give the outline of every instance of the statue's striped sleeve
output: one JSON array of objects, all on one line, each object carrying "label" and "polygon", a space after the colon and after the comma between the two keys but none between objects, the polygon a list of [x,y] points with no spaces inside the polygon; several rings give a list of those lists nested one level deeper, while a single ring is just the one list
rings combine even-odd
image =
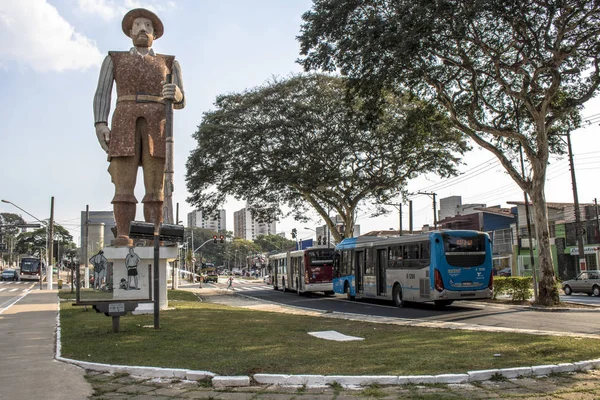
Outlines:
[{"label": "statue's striped sleeve", "polygon": [[94,98],[93,107],[95,124],[101,122],[107,123],[110,110],[111,98],[113,83],[113,64],[111,56],[107,56],[104,60],[101,67],[99,77],[97,88]]}]

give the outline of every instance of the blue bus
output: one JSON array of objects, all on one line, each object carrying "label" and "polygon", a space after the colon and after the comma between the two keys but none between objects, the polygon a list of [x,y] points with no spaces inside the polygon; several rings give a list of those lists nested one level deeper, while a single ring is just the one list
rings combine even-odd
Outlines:
[{"label": "blue bus", "polygon": [[336,246],[336,255],[334,263],[333,289],[335,293],[344,294],[351,300],[358,298],[367,298],[391,300],[399,307],[403,307],[406,302],[432,302],[437,306],[447,306],[458,300],[488,299],[492,297],[493,285],[491,241],[487,233],[468,230],[441,230],[422,234],[393,237],[383,237],[365,236],[345,239]]}]

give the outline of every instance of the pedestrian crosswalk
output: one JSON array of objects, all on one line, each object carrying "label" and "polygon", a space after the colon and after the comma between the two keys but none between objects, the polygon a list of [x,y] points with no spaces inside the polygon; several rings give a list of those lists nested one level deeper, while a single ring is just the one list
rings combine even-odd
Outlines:
[{"label": "pedestrian crosswalk", "polygon": [[[234,291],[254,291],[273,290],[272,286],[264,284],[257,283],[256,281],[250,282],[243,280],[234,279],[233,283],[233,287]],[[221,284],[220,282],[217,286],[221,288],[227,288],[227,283]]]},{"label": "pedestrian crosswalk", "polygon": [[28,292],[31,290],[32,286],[35,282],[29,281],[0,281],[0,292],[4,292],[8,293],[15,292]]}]

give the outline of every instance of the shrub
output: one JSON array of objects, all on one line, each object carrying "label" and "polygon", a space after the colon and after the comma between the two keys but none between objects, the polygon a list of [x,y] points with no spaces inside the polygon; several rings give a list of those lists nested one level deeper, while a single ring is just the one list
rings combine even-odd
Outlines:
[{"label": "shrub", "polygon": [[502,294],[503,293],[511,295],[513,301],[524,301],[529,299],[532,294],[532,277],[494,277],[494,286],[493,299],[496,299],[498,294]]}]

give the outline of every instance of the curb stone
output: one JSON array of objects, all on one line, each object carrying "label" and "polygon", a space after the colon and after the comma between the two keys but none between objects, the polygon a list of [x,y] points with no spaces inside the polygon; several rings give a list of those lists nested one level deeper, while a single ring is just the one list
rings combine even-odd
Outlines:
[{"label": "curb stone", "polygon": [[[557,373],[585,371],[593,369],[600,369],[600,359],[593,359],[584,361],[527,367],[470,371],[465,374],[453,374],[402,376],[351,376],[333,375],[329,376],[313,375],[255,374],[253,380],[261,384],[296,387],[296,386],[321,387],[337,383],[347,388],[351,389],[373,384],[388,385],[421,384],[433,384],[437,383],[446,384],[464,383],[490,380],[495,374],[509,379],[521,376],[530,376],[539,377]],[[220,376],[212,372],[171,368],[163,368],[143,366],[130,366],[95,363],[61,357],[61,340],[60,313],[57,311],[56,324],[56,335],[55,360],[75,365],[88,370],[113,374],[122,373],[148,378],[181,379],[192,381],[211,378],[213,387],[217,388],[238,387],[245,387],[250,386],[251,380],[250,376]]]}]

